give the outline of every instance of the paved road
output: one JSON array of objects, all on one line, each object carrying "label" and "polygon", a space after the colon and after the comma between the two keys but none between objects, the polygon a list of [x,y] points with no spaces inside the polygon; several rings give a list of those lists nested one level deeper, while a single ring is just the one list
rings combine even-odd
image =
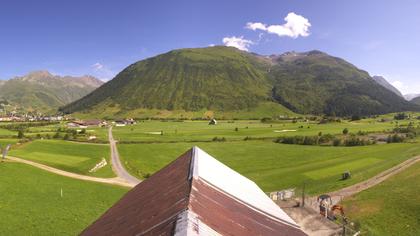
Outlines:
[{"label": "paved road", "polygon": [[123,179],[127,182],[135,185],[141,182],[141,181],[127,172],[121,162],[119,156],[117,148],[116,142],[113,137],[112,132],[112,126],[110,126],[108,130],[108,134],[111,151],[111,161],[114,172],[116,173],[119,178]]},{"label": "paved road", "polygon": [[9,156],[8,155],[6,160],[16,162],[27,164],[47,171],[53,173],[64,176],[72,178],[77,179],[88,181],[103,183],[117,185],[127,187],[134,187],[135,185],[136,184],[130,183],[129,183],[125,180],[118,177],[114,178],[102,178],[87,176],[65,171],[58,169],[45,165],[27,160],[15,157]]}]

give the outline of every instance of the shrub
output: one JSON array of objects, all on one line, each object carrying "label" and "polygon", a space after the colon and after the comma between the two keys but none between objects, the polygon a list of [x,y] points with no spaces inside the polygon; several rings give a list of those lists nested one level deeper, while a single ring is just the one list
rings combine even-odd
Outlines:
[{"label": "shrub", "polygon": [[333,146],[340,146],[341,144],[341,139],[335,138],[333,141]]},{"label": "shrub", "polygon": [[56,132],[53,137],[55,139],[61,138],[60,137],[60,133]]},{"label": "shrub", "polygon": [[399,113],[395,115],[394,118],[396,120],[404,120],[409,117],[404,113]]},{"label": "shrub", "polygon": [[215,137],[211,140],[214,142],[225,142],[226,141],[225,137],[222,137],[220,138],[216,136],[217,137]]},{"label": "shrub", "polygon": [[17,136],[20,140],[21,139],[24,137],[24,134],[22,130],[19,130]]}]

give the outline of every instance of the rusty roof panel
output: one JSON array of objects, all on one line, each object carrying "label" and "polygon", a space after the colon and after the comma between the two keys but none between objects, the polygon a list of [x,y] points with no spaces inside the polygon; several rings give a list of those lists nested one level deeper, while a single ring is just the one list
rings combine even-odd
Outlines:
[{"label": "rusty roof panel", "polygon": [[297,228],[270,217],[263,213],[256,211],[242,202],[238,201],[227,194],[208,184],[204,181],[198,178],[193,180],[192,190],[190,198],[190,202],[189,209],[197,215],[201,221],[214,230],[222,235],[232,235],[251,236],[262,235],[267,236],[271,235],[280,236],[302,236],[307,235]]},{"label": "rusty roof panel", "polygon": [[190,191],[190,181],[188,180],[192,151],[190,150],[170,164],[134,188],[130,191],[96,221],[82,232],[81,235],[171,235],[177,219],[177,215],[188,207],[188,199]]}]

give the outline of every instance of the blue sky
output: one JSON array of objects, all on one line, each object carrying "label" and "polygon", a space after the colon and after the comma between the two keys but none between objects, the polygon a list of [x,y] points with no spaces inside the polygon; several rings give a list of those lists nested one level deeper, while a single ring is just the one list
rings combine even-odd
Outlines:
[{"label": "blue sky", "polygon": [[[54,73],[64,75],[76,75],[91,74],[104,79],[109,79],[128,65],[142,59],[177,48],[209,46],[226,43],[244,43],[248,50],[261,54],[282,53],[286,51],[305,51],[317,49],[345,59],[373,75],[382,75],[405,93],[420,93],[420,67],[419,63],[420,45],[420,1],[415,0],[395,1],[364,0],[342,1],[299,1],[295,0],[269,1],[207,1],[203,0],[177,1],[148,1],[122,0],[118,1],[80,0],[65,1],[49,0],[28,1],[16,0],[3,0],[0,5],[0,78],[6,79],[35,70],[48,70]],[[248,23],[261,23],[258,28],[256,24],[246,27]],[[294,17],[284,20],[292,12]]]}]

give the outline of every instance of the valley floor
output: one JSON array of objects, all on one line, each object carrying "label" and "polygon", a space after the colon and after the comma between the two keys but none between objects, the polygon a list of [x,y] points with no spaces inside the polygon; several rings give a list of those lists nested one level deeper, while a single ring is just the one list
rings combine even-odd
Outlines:
[{"label": "valley floor", "polygon": [[[389,144],[380,144],[356,147],[342,147],[291,145],[275,143],[271,140],[280,134],[276,130],[297,130],[292,132],[283,132],[282,135],[295,135],[294,132],[306,135],[315,135],[320,132],[336,134],[341,132],[344,127],[354,127],[350,130],[367,130],[373,132],[393,127],[393,125],[368,121],[349,123],[320,125],[312,124],[302,129],[300,123],[265,124],[254,121],[236,121],[232,123],[222,122],[217,126],[210,126],[204,122],[156,122],[140,123],[134,126],[116,127],[113,132],[122,164],[132,175],[142,179],[147,178],[196,144],[228,166],[254,181],[266,192],[290,188],[295,188],[298,193],[302,185],[306,182],[306,192],[311,195],[335,191],[351,186],[363,185],[363,182],[383,172],[385,179],[389,177],[388,169],[402,171],[396,166],[420,154],[420,147],[417,142]],[[0,163],[1,173],[5,173],[4,181],[0,182],[0,191],[11,192],[5,198],[5,204],[0,203],[0,219],[3,223],[10,217],[9,224],[5,229],[0,225],[0,234],[8,234],[19,227],[19,217],[28,220],[28,225],[17,234],[26,235],[35,226],[34,232],[53,234],[65,234],[74,235],[114,203],[127,190],[126,188],[72,179],[50,173],[19,163],[7,161]],[[60,140],[37,140],[27,143],[13,146],[10,154],[19,157],[18,161],[58,173],[67,173],[91,180],[104,180],[117,182],[107,182],[123,185],[125,181],[114,177],[109,144],[99,145]],[[344,192],[352,196],[345,203],[351,217],[362,225],[362,229],[376,232],[369,223],[364,226],[363,214],[352,206],[352,200],[357,199],[369,190],[357,193],[366,187]],[[98,172],[91,173],[88,171],[104,157],[109,163]],[[414,211],[411,215],[418,216],[418,203],[409,204],[405,202],[392,202],[404,209],[410,205]],[[107,139],[107,130],[95,128],[88,132],[95,132],[101,140]],[[48,229],[37,225],[50,220],[53,225],[62,229]],[[352,178],[345,181],[340,180],[341,174],[346,171],[352,172]],[[12,216],[11,212],[16,209],[33,214]],[[0,141],[1,144],[18,143],[16,139],[9,138]],[[212,141],[213,136],[226,137],[225,141]],[[58,215],[72,205],[76,205],[73,210]],[[39,213],[43,209],[55,208],[43,215]],[[69,195],[69,188],[73,199],[59,200]],[[386,181],[372,189],[376,189],[389,182]],[[359,200],[356,204],[365,204],[364,200]],[[89,212],[83,212],[83,208],[89,208]],[[78,187],[81,193],[74,193]],[[420,225],[418,221],[410,225]],[[64,196],[59,195],[63,188]],[[74,227],[68,226],[71,221]]]}]

